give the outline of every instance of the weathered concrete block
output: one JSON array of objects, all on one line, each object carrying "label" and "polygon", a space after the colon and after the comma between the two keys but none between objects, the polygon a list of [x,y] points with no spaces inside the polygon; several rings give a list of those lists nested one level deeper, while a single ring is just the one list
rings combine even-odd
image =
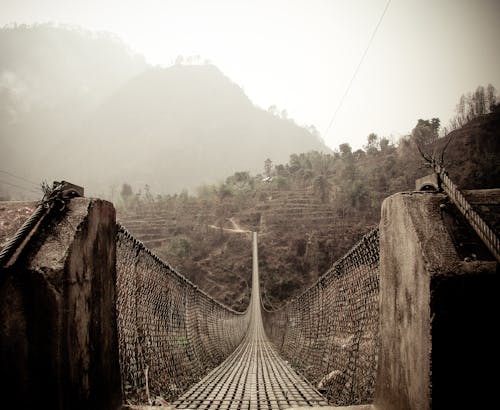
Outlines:
[{"label": "weathered concrete block", "polygon": [[0,279],[0,386],[2,405],[13,408],[93,409],[112,409],[121,406],[121,389],[115,307],[116,297],[115,285],[116,275],[115,211],[111,203],[99,200],[80,198],[71,201],[64,213],[55,216],[35,234],[14,265],[10,269],[2,271]]},{"label": "weathered concrete block", "polygon": [[440,194],[417,193],[393,195],[384,201],[380,226],[380,321],[381,343],[375,403],[376,407],[384,410],[470,408],[493,406],[496,401],[491,373],[498,362],[498,349],[494,346],[493,327],[498,309],[498,276],[496,262],[462,262],[444,224],[441,205],[445,200],[445,196]]}]

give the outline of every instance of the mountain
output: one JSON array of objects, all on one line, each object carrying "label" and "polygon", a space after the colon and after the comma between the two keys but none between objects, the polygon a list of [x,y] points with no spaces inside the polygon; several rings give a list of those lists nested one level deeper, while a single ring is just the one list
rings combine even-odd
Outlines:
[{"label": "mountain", "polygon": [[39,180],[48,176],[47,170],[56,160],[51,154],[55,144],[75,133],[75,126],[98,107],[102,101],[128,80],[146,69],[145,59],[130,52],[122,42],[108,34],[95,34],[79,29],[41,25],[29,26],[22,25],[5,27],[0,30],[0,141],[1,145],[0,160],[4,169]]},{"label": "mountain", "polygon": [[[291,153],[313,150],[328,151],[322,142],[307,130],[298,126],[291,121],[279,118],[253,105],[241,89],[212,65],[184,66],[177,65],[169,68],[152,68],[131,80],[108,99],[101,106],[89,120],[80,139],[86,145],[78,151],[86,153],[80,160],[85,164],[85,158],[92,155],[94,176],[105,171],[115,184],[126,181],[137,187],[148,183],[155,192],[174,192],[212,182],[238,170],[261,171],[268,156],[274,161],[285,161]],[[113,167],[109,167],[110,160],[114,158]]]},{"label": "mountain", "polygon": [[240,169],[256,172],[262,170],[267,157],[278,163],[285,161],[291,153],[314,150],[330,152],[324,143],[310,130],[255,106],[238,86],[213,65],[177,65],[167,68],[154,67],[146,64],[143,58],[130,52],[124,44],[109,35],[91,33],[78,29],[40,25],[31,27],[17,26],[0,29],[0,120],[1,162],[9,171],[34,179],[65,179],[84,186],[90,194],[108,195],[111,188],[126,182],[139,190],[147,184],[156,192],[171,193],[187,188],[192,189],[204,183],[212,183]]}]

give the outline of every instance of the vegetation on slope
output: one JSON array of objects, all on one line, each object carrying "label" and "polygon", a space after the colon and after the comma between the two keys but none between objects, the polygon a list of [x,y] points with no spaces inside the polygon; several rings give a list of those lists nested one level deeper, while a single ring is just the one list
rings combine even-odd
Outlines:
[{"label": "vegetation on slope", "polygon": [[149,191],[133,193],[129,186],[122,192],[124,207],[119,216],[140,238],[141,231],[135,231],[139,226],[152,233],[151,226],[160,226],[156,236],[144,239],[162,257],[218,299],[237,309],[244,309],[248,301],[251,266],[249,234],[234,232],[235,223],[243,229],[259,231],[261,279],[265,304],[275,307],[311,284],[367,232],[378,224],[382,199],[393,193],[414,189],[415,180],[430,172],[416,147],[418,143],[427,150],[440,153],[451,138],[445,157],[445,163],[453,180],[463,189],[497,187],[500,180],[500,149],[499,145],[500,113],[494,103],[488,111],[471,117],[465,125],[448,133],[446,137],[438,138],[440,123],[438,119],[419,120],[412,133],[395,144],[371,133],[363,150],[353,151],[348,144],[343,144],[332,154],[313,152],[292,155],[287,163],[273,165],[271,160],[265,161],[262,174],[252,175],[248,172],[237,172],[218,185],[207,185],[200,187],[196,196],[190,196],[185,192],[175,195],[153,197]]}]

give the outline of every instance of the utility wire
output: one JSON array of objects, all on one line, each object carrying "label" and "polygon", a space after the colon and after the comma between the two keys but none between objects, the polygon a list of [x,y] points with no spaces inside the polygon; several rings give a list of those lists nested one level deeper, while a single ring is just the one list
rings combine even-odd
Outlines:
[{"label": "utility wire", "polygon": [[0,180],[0,183],[7,184],[5,185],[10,185],[10,186],[18,188],[27,192],[33,193],[39,195],[40,195],[41,192],[39,192],[35,191],[35,190],[20,186],[21,185],[14,184],[6,181]]},{"label": "utility wire", "polygon": [[368,43],[356,68],[340,101],[332,117],[330,122],[323,135],[326,139],[327,134],[335,120],[349,92],[352,85],[363,62],[372,43],[379,28],[386,13],[391,2],[391,0],[388,0],[381,16],[372,34]]},{"label": "utility wire", "polygon": [[2,173],[10,176],[15,178],[29,183],[34,185],[38,187],[39,185],[39,183],[37,183],[28,179],[21,177],[7,171],[1,170],[0,169],[0,173]]}]

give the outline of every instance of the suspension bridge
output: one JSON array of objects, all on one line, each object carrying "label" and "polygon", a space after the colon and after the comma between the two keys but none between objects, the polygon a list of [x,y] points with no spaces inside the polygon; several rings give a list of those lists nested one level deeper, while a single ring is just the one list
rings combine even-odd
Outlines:
[{"label": "suspension bridge", "polygon": [[[24,222],[6,232],[9,240],[1,242],[0,313],[1,384],[7,404],[33,406],[41,403],[55,409],[97,409],[140,408],[159,405],[181,409],[277,409],[367,405],[386,410],[442,408],[493,402],[494,387],[487,370],[496,349],[487,333],[495,314],[495,291],[498,285],[498,231],[490,228],[476,210],[487,209],[487,219],[497,222],[500,190],[461,193],[443,174],[444,193],[411,193],[395,195],[384,202],[380,227],[367,234],[311,287],[276,311],[267,311],[260,301],[257,233],[252,233],[253,264],[251,300],[246,312],[236,312],[209,296],[159,257],[115,221],[114,207],[104,201],[82,198],[77,186],[58,187],[37,207],[22,206]],[[483,244],[485,260],[472,260],[454,238],[466,220],[475,242]],[[15,205],[2,205],[0,216],[16,221],[11,210]],[[474,374],[474,379],[461,377],[463,373]],[[469,394],[454,396],[456,389]],[[450,200],[457,205],[453,212]]]},{"label": "suspension bridge", "polygon": [[250,317],[248,330],[243,340],[236,350],[220,365],[174,402],[175,407],[189,409],[197,408],[204,409],[280,409],[301,406],[310,406],[327,405],[326,401],[320,393],[294,371],[286,361],[280,357],[275,348],[266,337],[262,323],[259,278],[257,240],[257,233],[253,231],[253,261],[251,302],[248,308]]},{"label": "suspension bridge", "polygon": [[[253,233],[253,268],[251,301],[245,313],[239,313],[227,308],[203,292],[155,255],[121,226],[117,243],[118,325],[120,332],[121,371],[128,399],[136,403],[152,402],[155,397],[162,397],[177,408],[224,409],[278,409],[307,406],[326,406],[330,401],[339,404],[365,403],[373,394],[376,376],[378,263],[378,229],[367,235],[315,285],[282,310],[271,312],[262,309],[259,288],[257,234]],[[321,387],[321,393],[310,382]]]}]

